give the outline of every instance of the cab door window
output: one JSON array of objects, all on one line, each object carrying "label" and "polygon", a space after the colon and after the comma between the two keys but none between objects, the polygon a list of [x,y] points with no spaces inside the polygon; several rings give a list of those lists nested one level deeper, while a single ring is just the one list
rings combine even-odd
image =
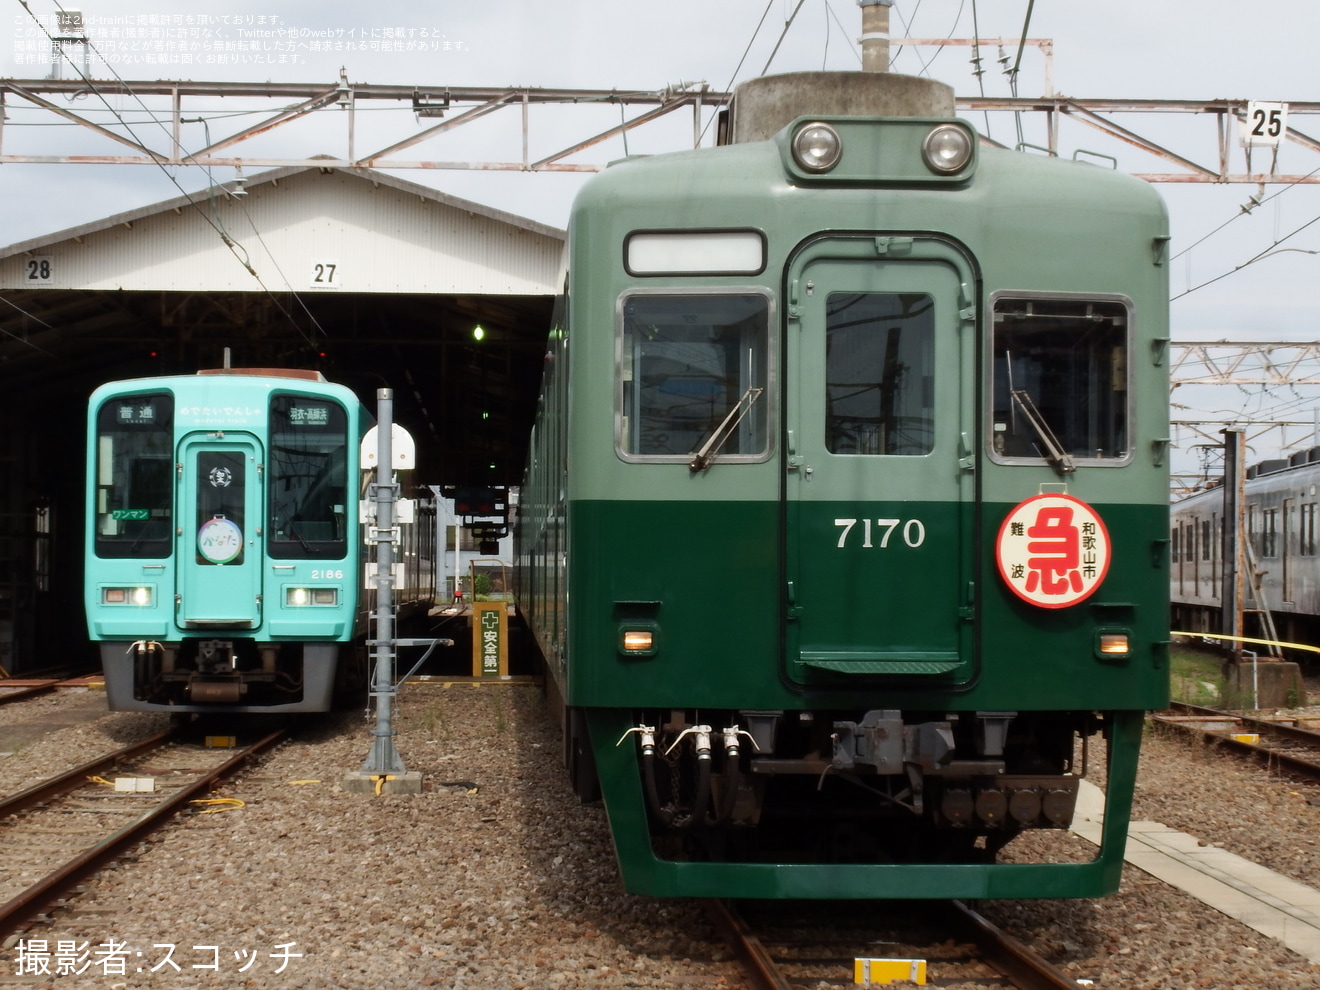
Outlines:
[{"label": "cab door window", "polygon": [[923,455],[932,452],[934,441],[934,301],[929,295],[914,293],[832,292],[827,298],[825,338],[826,346],[826,449],[835,454]]}]

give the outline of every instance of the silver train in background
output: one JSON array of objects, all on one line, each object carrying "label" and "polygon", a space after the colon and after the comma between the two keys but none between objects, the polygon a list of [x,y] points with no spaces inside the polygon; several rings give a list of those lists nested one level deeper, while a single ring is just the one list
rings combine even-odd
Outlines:
[{"label": "silver train in background", "polygon": [[[1313,447],[1286,459],[1266,460],[1247,469],[1243,502],[1243,528],[1247,543],[1243,583],[1246,608],[1269,610],[1279,638],[1287,642],[1320,643],[1320,542],[1317,538],[1317,516],[1320,504],[1320,447]],[[1170,542],[1172,629],[1193,632],[1224,632],[1221,622],[1223,573],[1224,493],[1221,485],[1188,497],[1172,505]],[[1261,636],[1261,626],[1247,617],[1246,635]],[[1254,582],[1248,576],[1253,568],[1258,576]]]}]

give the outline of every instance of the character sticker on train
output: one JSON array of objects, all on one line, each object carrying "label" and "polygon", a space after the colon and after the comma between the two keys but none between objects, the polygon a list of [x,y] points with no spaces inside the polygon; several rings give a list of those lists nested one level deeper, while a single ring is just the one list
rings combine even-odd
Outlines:
[{"label": "character sticker on train", "polygon": [[1000,527],[996,545],[996,559],[1001,576],[1015,594],[1028,603],[1045,608],[1064,608],[1078,603],[1089,597],[1104,580],[1110,563],[1111,545],[1103,520],[1088,504],[1072,496],[1061,494],[1041,494],[1023,501],[1010,512]]}]

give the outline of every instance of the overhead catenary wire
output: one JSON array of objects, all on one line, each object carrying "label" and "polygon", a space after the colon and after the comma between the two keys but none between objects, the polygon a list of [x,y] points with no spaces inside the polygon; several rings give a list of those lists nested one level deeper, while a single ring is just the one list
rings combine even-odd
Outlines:
[{"label": "overhead catenary wire", "polygon": [[778,52],[793,22],[796,18],[806,0],[799,0],[791,15],[786,21],[779,37],[765,65],[761,71],[761,76],[766,73]]},{"label": "overhead catenary wire", "polygon": [[[154,163],[204,220],[219,236],[231,253],[258,283],[280,313],[310,346],[316,346],[316,342],[298,322],[252,266],[244,250],[240,256],[241,245],[237,245],[217,222],[178,181],[160,160]],[[51,43],[53,50],[59,51],[91,93],[98,97],[134,141],[145,148],[145,144],[138,138],[131,125],[73,60],[66,55],[26,0],[17,0]],[[87,48],[100,59],[129,96],[133,98],[153,122],[168,134],[168,129],[99,52],[91,40],[86,39]],[[303,304],[315,330],[326,336],[325,331]],[[286,288],[296,299],[299,295],[286,280]],[[54,4],[62,13],[66,10],[58,0]],[[213,188],[207,188],[208,199],[213,195]],[[211,176],[207,168],[208,181]]]},{"label": "overhead catenary wire", "polygon": [[[845,38],[849,37],[849,31],[843,25],[829,0],[825,0],[825,6],[829,19],[832,19],[839,28]],[[860,52],[856,45],[849,45],[849,50],[853,52],[859,66],[863,64]],[[829,37],[827,21],[826,56],[828,55],[828,41]],[[824,68],[824,57],[822,63],[822,71]]]},{"label": "overhead catenary wire", "polygon": [[[774,4],[775,0],[768,0],[766,7],[761,16],[743,53],[728,82],[724,88],[724,92],[731,92],[735,81],[744,64],[767,17]],[[711,122],[717,119],[718,114],[713,114],[702,129],[698,142],[704,138]]]},{"label": "overhead catenary wire", "polygon": [[[1203,282],[1171,297],[1171,302],[1179,299],[1228,277],[1277,252],[1279,245],[1316,223],[1320,221],[1320,215],[1308,221],[1277,240],[1255,255],[1239,265],[1230,270]],[[1303,253],[1318,253],[1304,250]]]}]

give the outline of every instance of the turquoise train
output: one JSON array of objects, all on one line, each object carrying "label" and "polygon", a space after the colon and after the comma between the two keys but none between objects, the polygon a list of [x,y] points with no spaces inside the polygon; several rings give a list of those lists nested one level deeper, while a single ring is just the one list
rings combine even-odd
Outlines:
[{"label": "turquoise train", "polygon": [[[1118,887],[1145,712],[1168,703],[1168,230],[1165,206],[1149,185],[1104,166],[993,147],[954,113],[951,91],[933,82],[881,75],[805,73],[744,84],[733,99],[729,144],[618,162],[587,183],[571,209],[565,288],[549,337],[542,394],[517,515],[517,605],[533,632],[564,733],[564,761],[579,798],[604,800],[626,889],[646,895],[771,898],[997,898],[1102,896]],[[1085,779],[1104,768],[1104,844],[1082,857],[1012,840],[1070,826]]]},{"label": "turquoise train", "polygon": [[[91,395],[88,417],[85,607],[90,637],[99,644],[110,710],[183,713],[324,711],[363,692],[366,676],[364,546],[359,514],[362,438],[374,420],[349,388],[327,382],[317,371],[229,369],[186,376],[147,378],[104,384]],[[426,605],[433,593],[433,527],[410,524],[397,597],[404,609]]]}]

